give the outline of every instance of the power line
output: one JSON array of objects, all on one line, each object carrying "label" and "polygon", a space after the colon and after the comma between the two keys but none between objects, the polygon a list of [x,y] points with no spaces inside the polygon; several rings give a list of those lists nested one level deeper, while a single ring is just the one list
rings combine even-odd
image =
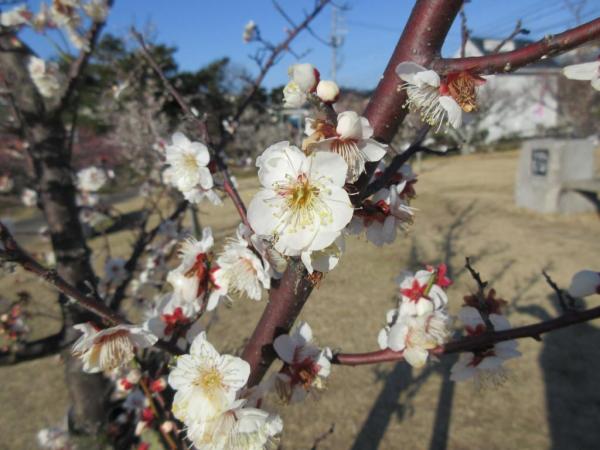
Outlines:
[{"label": "power line", "polygon": [[549,8],[553,8],[557,6],[565,7],[563,0],[553,0],[555,1],[542,0],[542,1],[531,4],[523,8],[514,9],[509,13],[496,18],[492,21],[485,22],[482,24],[476,26],[479,28],[483,28],[488,29],[499,25],[504,27],[511,23],[513,27],[517,19],[524,19],[539,13],[542,10],[546,10]]},{"label": "power line", "polygon": [[352,25],[363,28],[375,30],[379,31],[392,32],[398,34],[401,30],[400,28],[394,27],[359,21],[347,20],[347,24]]}]

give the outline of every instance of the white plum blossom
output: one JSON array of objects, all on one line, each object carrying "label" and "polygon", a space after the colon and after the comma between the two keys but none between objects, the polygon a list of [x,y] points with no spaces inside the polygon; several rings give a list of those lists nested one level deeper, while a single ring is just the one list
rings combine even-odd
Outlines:
[{"label": "white plum blossom", "polygon": [[577,298],[581,298],[595,294],[600,294],[600,272],[589,270],[583,270],[576,273],[572,278],[568,291],[570,295]]},{"label": "white plum blossom", "polygon": [[180,298],[171,294],[165,294],[159,301],[148,319],[144,324],[144,328],[148,330],[160,339],[171,339],[179,327],[187,327],[184,337],[179,335],[180,339],[177,344],[181,347],[184,347],[186,343],[191,343],[198,334],[204,330],[199,321],[191,322],[195,314],[195,309],[188,303],[183,302]]},{"label": "white plum blossom", "polygon": [[380,331],[377,339],[381,349],[389,348],[394,351],[403,353],[405,360],[414,367],[418,368],[423,366],[426,362],[430,351],[443,344],[449,335],[448,324],[448,317],[445,312],[439,310],[419,315],[406,315],[395,309],[388,312],[388,325]]},{"label": "white plum blossom", "polygon": [[5,194],[11,192],[14,186],[14,182],[12,178],[8,175],[1,175],[0,178],[0,194]]},{"label": "white plum blossom", "polygon": [[262,289],[270,289],[270,276],[268,268],[263,266],[263,261],[249,246],[247,241],[242,234],[244,227],[238,229],[238,234],[236,239],[232,239],[225,245],[224,250],[217,258],[216,262],[218,267],[214,275],[216,284],[227,291],[228,294],[240,293],[245,295],[252,300],[260,300],[262,295]]},{"label": "white plum blossom", "polygon": [[427,69],[413,62],[402,62],[396,68],[396,73],[406,84],[401,88],[406,90],[408,98],[407,105],[419,112],[423,121],[435,127],[437,131],[446,124],[458,129],[462,123],[462,111],[470,112],[476,109],[476,100],[475,87],[486,81],[482,78],[467,72],[451,73],[442,79],[435,71]]},{"label": "white plum blossom", "polygon": [[180,356],[177,360],[177,364],[170,372],[168,381],[172,388],[177,391],[174,399],[173,412],[177,418],[187,423],[198,421],[206,421],[224,411],[236,398],[237,392],[246,384],[250,371],[250,367],[248,363],[240,358],[229,355],[221,355],[208,341],[203,331],[194,340],[191,346],[189,354]]},{"label": "white plum blossom", "polygon": [[51,3],[49,14],[50,14],[51,22],[56,26],[65,28],[65,29],[77,27],[81,23],[81,18],[78,12],[78,8],[80,7],[80,0],[62,0],[58,1],[54,0]]},{"label": "white plum blossom", "polygon": [[355,111],[346,111],[338,114],[336,127],[326,121],[307,119],[305,133],[310,136],[303,144],[304,149],[308,151],[329,151],[340,155],[348,165],[348,172],[345,180],[350,183],[355,182],[364,171],[366,162],[375,162],[381,160],[386,154],[387,145],[378,142],[371,138],[373,134],[373,130],[366,118],[359,116]]},{"label": "white plum blossom", "polygon": [[302,106],[307,100],[308,94],[315,91],[320,77],[318,70],[308,63],[304,63],[302,64],[296,64],[289,67],[288,72],[290,80],[283,90],[284,98],[284,106],[292,108],[296,108]]},{"label": "white plum blossom", "polygon": [[225,410],[205,421],[199,421],[188,424],[188,436],[197,450],[219,450],[238,449],[251,450],[276,449],[278,442],[277,435],[281,433],[284,426],[280,417],[257,408],[243,407],[247,400],[236,400]]},{"label": "white plum blossom", "polygon": [[378,246],[393,243],[397,236],[397,228],[405,229],[412,221],[414,213],[414,209],[410,207],[407,201],[402,194],[403,185],[393,185],[388,188],[384,188],[375,193],[371,199],[365,201],[362,209],[357,210],[347,230],[352,234],[359,234],[366,230],[366,236],[369,241]]},{"label": "white plum blossom", "polygon": [[68,430],[68,424],[63,424],[65,425],[51,427],[42,429],[37,434],[37,441],[40,448],[46,450],[74,450],[75,448],[70,441],[70,436]]},{"label": "white plum blossom", "polygon": [[4,27],[15,27],[28,24],[31,21],[32,13],[28,10],[27,5],[20,5],[8,11],[4,12],[0,12],[0,25]]},{"label": "white plum blossom", "polygon": [[200,204],[204,199],[208,200],[212,204],[216,206],[222,205],[224,203],[214,189],[203,189],[200,185],[188,191],[183,192],[184,198],[188,201],[193,204]]},{"label": "white plum blossom", "polygon": [[318,84],[316,90],[316,94],[322,102],[330,104],[336,102],[340,94],[340,90],[338,86],[334,81],[328,80],[321,80]]},{"label": "white plum blossom", "polygon": [[37,205],[38,197],[37,191],[27,188],[25,189],[24,189],[21,195],[21,200],[25,206],[29,207],[33,207]]},{"label": "white plum blossom", "polygon": [[83,362],[83,370],[88,373],[93,373],[112,370],[133,360],[135,348],[146,348],[155,344],[158,338],[141,327],[133,325],[118,325],[107,329],[99,330],[89,323],[82,323],[73,326],[83,333],[75,343],[72,350],[74,355],[80,358]]},{"label": "white plum blossom", "polygon": [[324,273],[333,270],[338,264],[341,257],[345,250],[345,242],[344,235],[340,233],[340,236],[330,245],[324,249],[310,252],[303,252],[301,255],[301,259],[305,266],[308,272],[312,274],[315,271],[322,272]]},{"label": "white plum blossom", "polygon": [[194,313],[199,312],[202,306],[200,301],[204,295],[208,295],[207,304],[207,310],[212,310],[218,304],[218,299],[226,293],[225,289],[218,286],[215,280],[215,274],[216,268],[208,254],[214,243],[212,231],[209,227],[205,227],[200,241],[190,236],[182,245],[179,253],[182,262],[178,267],[168,273],[167,280],[174,288],[173,294],[181,304],[190,306]]},{"label": "white plum blossom", "polygon": [[173,184],[183,193],[187,192],[199,187],[205,190],[213,188],[213,178],[207,166],[210,160],[208,148],[203,143],[190,141],[182,132],[173,133],[171,144],[166,147],[166,162],[170,165],[172,180]]},{"label": "white plum blossom", "polygon": [[93,166],[91,166],[80,170],[77,174],[77,185],[80,190],[88,192],[95,192],[99,190],[104,186],[107,181],[107,176],[104,169]]},{"label": "white plum blossom", "polygon": [[324,379],[330,375],[332,352],[328,347],[321,349],[312,343],[313,336],[310,326],[305,322],[301,322],[291,334],[280,335],[274,340],[273,345],[278,356],[286,365],[276,374],[275,387],[279,395],[284,401],[292,403],[302,401],[312,392],[317,392],[324,389]]},{"label": "white plum blossom", "polygon": [[247,43],[251,41],[255,38],[257,30],[257,26],[255,22],[251,19],[244,27],[243,35],[242,37],[244,42]]},{"label": "white plum blossom", "polygon": [[90,43],[86,36],[82,35],[77,28],[72,26],[68,25],[63,28],[64,29],[70,41],[76,49],[81,50],[85,52],[90,52]]},{"label": "white plum blossom", "polygon": [[50,12],[48,7],[44,2],[40,6],[38,11],[32,19],[31,22],[32,27],[38,32],[42,32],[45,28],[53,25],[51,21]]},{"label": "white plum blossom", "polygon": [[283,141],[268,148],[256,162],[259,169],[259,179],[263,187],[253,198],[248,209],[248,220],[256,234],[272,237],[275,249],[284,255],[297,256],[303,252],[322,250],[332,244],[352,218],[353,210],[348,194],[343,188],[346,176],[347,164],[339,155],[328,152],[318,152],[308,157],[299,149]]},{"label": "white plum blossom", "polygon": [[[490,349],[475,353],[469,352],[461,353],[458,360],[451,369],[451,381],[463,381],[472,378],[479,384],[499,384],[505,377],[503,364],[506,360],[518,357],[522,354],[517,350],[518,342],[515,340],[510,340],[495,343]],[[480,313],[476,308],[469,306],[464,306],[459,313],[458,317],[464,324],[468,336],[480,335],[486,331],[486,324]],[[501,314],[489,314],[489,319],[494,331],[503,331],[511,328],[509,321]]]},{"label": "white plum blossom", "polygon": [[108,14],[108,5],[106,0],[91,0],[81,6],[86,14],[95,22],[103,22],[106,18]]},{"label": "white plum blossom", "polygon": [[401,315],[421,315],[445,308],[448,302],[447,295],[443,288],[448,286],[451,282],[446,277],[446,265],[440,265],[439,269],[429,268],[426,270],[419,270],[414,275],[410,272],[403,272],[398,279],[400,298],[399,311]]},{"label": "white plum blossom", "polygon": [[564,76],[570,79],[575,80],[590,81],[593,88],[600,91],[600,59],[596,60],[596,61],[566,66],[562,70]]},{"label": "white plum blossom", "polygon": [[53,62],[48,62],[34,56],[30,56],[28,64],[28,71],[33,82],[40,94],[44,97],[49,98],[55,98],[61,89],[61,81],[62,77],[57,64]]}]

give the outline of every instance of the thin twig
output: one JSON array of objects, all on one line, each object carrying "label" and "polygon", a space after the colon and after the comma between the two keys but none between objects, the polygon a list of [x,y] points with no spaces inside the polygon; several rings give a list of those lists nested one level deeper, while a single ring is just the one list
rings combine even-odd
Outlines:
[{"label": "thin twig", "polygon": [[555,283],[546,270],[543,270],[542,273],[548,285],[553,289],[557,296],[560,305],[563,311],[567,312],[573,310],[575,307],[575,299],[567,292],[559,288],[559,286]]},{"label": "thin twig", "polygon": [[[189,118],[197,125],[198,130],[204,141],[208,144],[210,143],[209,135],[207,129],[206,122],[204,119],[200,119],[167,78],[162,70],[151,54],[142,35],[133,28],[131,30],[134,37],[138,42],[142,50],[142,54],[160,78],[163,84]],[[224,190],[230,196],[236,207],[244,223],[248,223],[245,214],[245,206],[237,190],[233,185],[224,156],[223,151],[214,151],[213,156],[215,161],[224,178]],[[237,206],[242,204],[243,208]]]},{"label": "thin twig", "polygon": [[[522,28],[522,21],[519,19],[516,23],[514,30],[493,49],[492,54],[496,54],[499,53],[503,46],[510,41],[520,34],[529,34],[529,30]],[[462,54],[461,57],[465,57]]]}]

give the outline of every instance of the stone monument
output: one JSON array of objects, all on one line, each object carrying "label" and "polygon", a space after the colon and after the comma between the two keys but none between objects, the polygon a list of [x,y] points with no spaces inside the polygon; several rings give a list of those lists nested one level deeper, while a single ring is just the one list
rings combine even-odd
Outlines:
[{"label": "stone monument", "polygon": [[587,185],[593,190],[595,185],[600,185],[600,181],[594,182],[595,170],[595,147],[593,141],[589,139],[565,139],[545,138],[524,140],[520,153],[515,190],[515,201],[517,206],[544,213],[560,213],[565,214],[596,211],[596,204],[593,199],[595,192],[584,192],[581,187],[575,190],[574,186]]}]

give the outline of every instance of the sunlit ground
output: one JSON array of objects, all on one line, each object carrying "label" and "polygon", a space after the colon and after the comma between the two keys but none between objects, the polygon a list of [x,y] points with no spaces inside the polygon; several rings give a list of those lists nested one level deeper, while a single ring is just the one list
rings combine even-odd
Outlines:
[{"label": "sunlit ground", "polygon": [[[416,186],[418,196],[413,205],[419,209],[413,229],[395,244],[379,249],[360,239],[348,239],[347,252],[337,269],[325,278],[301,316],[310,323],[320,344],[347,351],[375,350],[377,333],[383,325],[386,311],[394,305],[394,278],[402,268],[415,269],[425,263],[447,262],[456,281],[449,291],[451,310],[456,311],[474,285],[463,267],[465,256],[472,256],[477,269],[510,304],[508,316],[515,327],[557,315],[556,303],[540,272],[544,268],[564,287],[577,269],[598,267],[600,220],[594,213],[570,217],[537,214],[517,209],[513,204],[513,186],[516,170],[517,152],[426,159]],[[545,449],[575,449],[596,448],[599,441],[600,393],[597,384],[600,361],[598,354],[600,332],[595,324],[586,324],[545,336],[542,344],[529,339],[519,342],[523,357],[509,362],[505,381],[502,385],[479,390],[471,383],[455,385],[447,380],[453,356],[418,371],[403,363],[352,368],[336,367],[321,398],[298,406],[282,408],[285,426],[282,443],[284,449],[309,449],[315,439],[335,423],[335,432],[320,444],[321,449],[439,449],[446,443],[448,449]],[[33,362],[0,369],[1,449],[35,449],[35,434],[40,428],[58,423],[68,407],[61,366],[57,356]],[[209,338],[221,351],[238,352],[265,304],[239,298],[231,308],[220,309]],[[0,290],[5,298],[24,286],[36,294],[34,310],[55,315],[53,294],[27,275],[18,273],[18,288],[11,277],[0,278]],[[224,237],[233,233],[239,220],[230,204],[220,208],[202,207],[201,224],[212,226],[220,245]],[[129,232],[110,237],[113,253],[125,255],[133,237]],[[59,323],[37,316],[32,323],[34,338],[50,333]],[[242,180],[242,196],[248,201],[258,183],[252,179]],[[98,239],[93,244],[98,260],[103,260],[104,244]],[[121,208],[132,209],[137,201],[131,201]]]}]

